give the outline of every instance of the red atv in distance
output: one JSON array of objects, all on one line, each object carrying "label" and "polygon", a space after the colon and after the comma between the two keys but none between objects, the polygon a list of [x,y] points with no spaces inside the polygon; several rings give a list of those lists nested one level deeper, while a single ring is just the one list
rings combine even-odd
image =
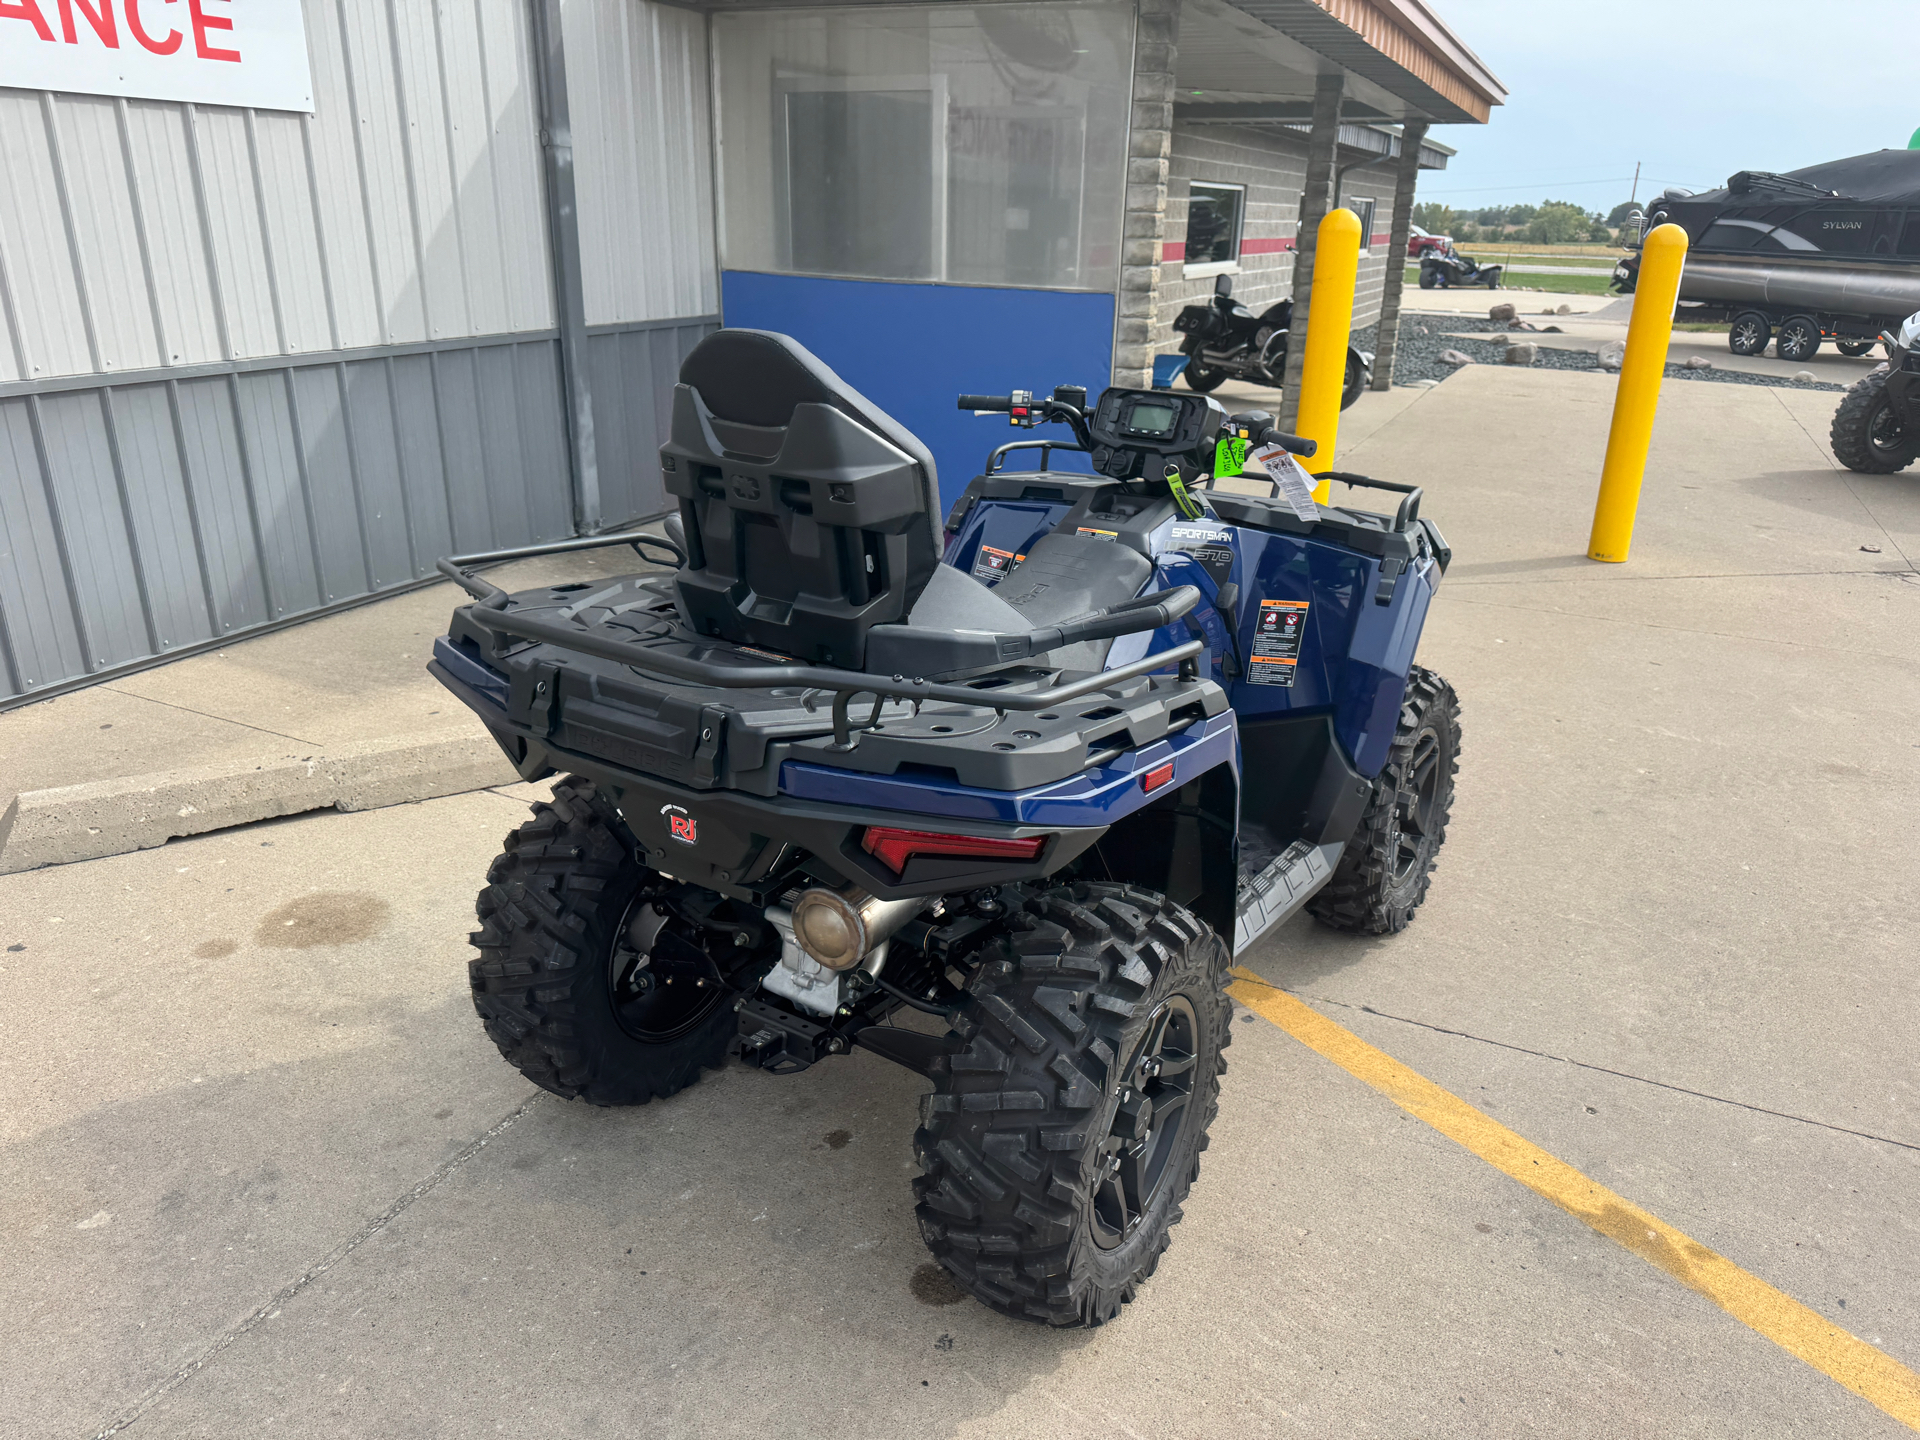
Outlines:
[{"label": "red atv in distance", "polygon": [[1417,226],[1411,226],[1408,244],[1407,259],[1419,261],[1426,253],[1432,252],[1437,254],[1444,253],[1452,247],[1452,237],[1433,235]]}]

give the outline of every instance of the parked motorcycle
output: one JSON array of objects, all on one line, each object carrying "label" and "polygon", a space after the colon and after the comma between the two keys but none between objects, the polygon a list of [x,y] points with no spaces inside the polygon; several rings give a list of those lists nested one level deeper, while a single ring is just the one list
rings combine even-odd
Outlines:
[{"label": "parked motorcycle", "polygon": [[[1180,353],[1188,357],[1182,373],[1189,388],[1203,393],[1212,391],[1230,377],[1279,388],[1284,385],[1292,302],[1285,298],[1258,315],[1232,297],[1232,277],[1219,275],[1210,304],[1184,306],[1173,327],[1184,336]],[[1369,383],[1374,355],[1348,347],[1341,402],[1342,409],[1350,407]]]},{"label": "parked motorcycle", "polygon": [[1422,258],[1419,279],[1420,288],[1429,289],[1471,285],[1482,285],[1489,289],[1501,288],[1503,265],[1482,265],[1449,246],[1446,250],[1431,252]]}]

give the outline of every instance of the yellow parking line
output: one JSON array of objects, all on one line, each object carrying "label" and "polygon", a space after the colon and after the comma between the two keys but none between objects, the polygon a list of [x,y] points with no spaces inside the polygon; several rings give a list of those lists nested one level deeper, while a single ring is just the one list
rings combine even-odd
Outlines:
[{"label": "yellow parking line", "polygon": [[1921,1378],[1912,1370],[1546,1152],[1293,997],[1243,968],[1228,994],[1463,1147],[1719,1305],[1732,1316],[1909,1427],[1921,1430]]}]

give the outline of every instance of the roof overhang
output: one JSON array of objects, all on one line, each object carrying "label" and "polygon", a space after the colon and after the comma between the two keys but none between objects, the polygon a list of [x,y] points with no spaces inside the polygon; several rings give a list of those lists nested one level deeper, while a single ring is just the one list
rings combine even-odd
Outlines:
[{"label": "roof overhang", "polygon": [[[1317,73],[1340,72],[1345,80],[1344,116],[1363,120],[1424,120],[1434,123],[1485,123],[1493,106],[1504,103],[1507,89],[1422,0],[1185,0],[1177,49],[1178,98],[1185,102],[1310,106]],[[1308,118],[1305,107],[1298,116],[1273,116],[1268,124]]]},{"label": "roof overhang", "polygon": [[[1228,126],[1269,130],[1284,129],[1306,136],[1311,130],[1311,106],[1301,102],[1181,102],[1173,108],[1177,126]],[[1395,158],[1402,152],[1401,126],[1390,122],[1374,123],[1346,120],[1339,127],[1337,145],[1354,153],[1349,163],[1365,163],[1368,157]],[[1451,147],[1424,139],[1420,147],[1419,169],[1445,169],[1448,159],[1457,152]],[[1344,107],[1344,116],[1361,107]]]}]

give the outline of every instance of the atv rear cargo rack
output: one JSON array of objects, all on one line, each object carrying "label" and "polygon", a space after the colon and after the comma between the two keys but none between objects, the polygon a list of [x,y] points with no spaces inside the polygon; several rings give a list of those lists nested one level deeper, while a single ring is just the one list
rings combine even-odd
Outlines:
[{"label": "atv rear cargo rack", "polygon": [[[663,537],[633,530],[442,558],[436,568],[477,599],[471,614],[476,625],[492,633],[572,649],[673,682],[727,689],[761,689],[795,685],[834,694],[832,719],[836,748],[851,749],[854,732],[878,724],[884,699],[957,704],[996,713],[1045,711],[1174,664],[1183,683],[1198,680],[1203,639],[1197,638],[1120,666],[1041,690],[999,689],[976,683],[947,683],[897,674],[890,676],[796,663],[721,665],[670,654],[639,641],[620,641],[584,624],[567,624],[509,612],[510,594],[472,572],[476,566],[619,545],[639,546],[652,542],[683,560],[679,546]],[[1198,589],[1184,585],[1026,633],[983,634],[974,647],[988,653],[977,660],[1009,666],[1072,643],[1164,628],[1189,613],[1200,600]],[[850,718],[849,705],[860,694],[875,697],[873,712],[863,724]],[[665,513],[634,522],[637,527],[664,519]]]}]

